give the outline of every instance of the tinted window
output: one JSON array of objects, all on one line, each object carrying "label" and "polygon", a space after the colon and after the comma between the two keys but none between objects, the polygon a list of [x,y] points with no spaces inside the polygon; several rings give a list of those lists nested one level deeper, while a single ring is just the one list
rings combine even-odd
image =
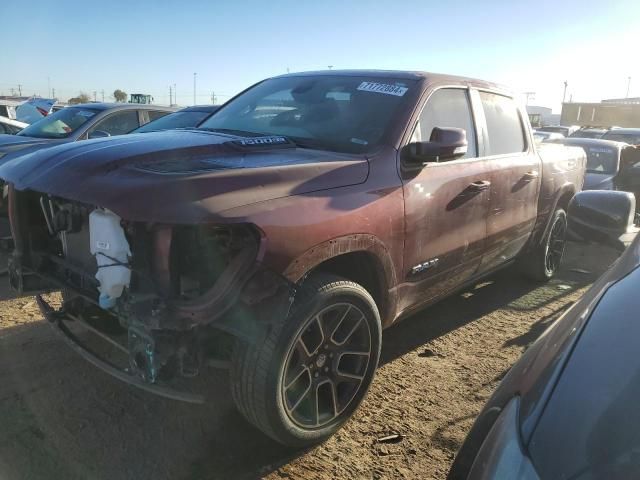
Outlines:
[{"label": "tinted window", "polygon": [[211,114],[210,112],[194,111],[187,111],[183,112],[176,112],[151,122],[137,129],[134,133],[142,133],[146,132],[171,129],[195,127]]},{"label": "tinted window", "polygon": [[586,171],[593,173],[614,173],[617,171],[618,159],[618,151],[615,149],[604,147],[583,147],[587,154],[587,164]]},{"label": "tinted window", "polygon": [[129,133],[139,126],[138,113],[136,110],[129,110],[117,113],[111,115],[99,122],[89,131],[89,135],[95,131],[100,131],[108,133],[112,136],[120,135]]},{"label": "tinted window", "polygon": [[148,110],[147,113],[149,120],[149,121],[153,121],[163,117],[170,113],[171,112],[163,111],[158,111]]},{"label": "tinted window", "polygon": [[304,147],[356,153],[365,152],[380,144],[387,130],[408,98],[410,89],[415,85],[415,81],[402,79],[321,75],[323,76],[293,76],[270,79],[260,83],[223,106],[198,128],[249,136],[270,135],[285,135]]},{"label": "tinted window", "polygon": [[640,144],[640,133],[637,134],[633,133],[616,133],[615,130],[611,130],[601,137],[603,139],[628,143],[632,145],[636,145]]},{"label": "tinted window", "polygon": [[18,135],[40,138],[66,138],[97,114],[99,110],[81,107],[68,107],[54,113],[23,129]]},{"label": "tinted window", "polygon": [[504,96],[486,92],[480,92],[480,96],[487,124],[488,141],[486,147],[486,155],[496,155],[516,153],[521,152],[525,150],[525,139],[519,112],[515,103],[512,99]]},{"label": "tinted window", "polygon": [[434,127],[450,127],[463,129],[467,132],[468,149],[465,157],[476,157],[477,155],[475,132],[468,96],[466,91],[462,89],[440,89],[433,93],[430,97],[420,116],[419,123],[413,136],[412,141],[429,141]]}]

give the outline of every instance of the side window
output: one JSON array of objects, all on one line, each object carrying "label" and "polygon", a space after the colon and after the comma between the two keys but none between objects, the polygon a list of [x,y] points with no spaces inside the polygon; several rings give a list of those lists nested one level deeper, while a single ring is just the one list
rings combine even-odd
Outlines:
[{"label": "side window", "polygon": [[477,156],[476,135],[467,92],[466,90],[450,88],[437,90],[430,97],[422,112],[417,126],[411,141],[429,141],[433,127],[447,127],[460,128],[465,130],[467,135],[468,149],[464,158],[472,158]]},{"label": "side window", "polygon": [[524,152],[526,145],[523,128],[518,109],[512,98],[488,92],[480,92],[480,97],[487,126],[488,141],[486,147],[486,155],[497,155]]},{"label": "side window", "polygon": [[149,120],[149,121],[153,121],[166,115],[171,112],[165,111],[158,111],[148,110],[147,113]]},{"label": "side window", "polygon": [[113,114],[107,117],[103,120],[99,122],[89,130],[89,135],[95,131],[103,131],[108,133],[112,136],[127,134],[139,126],[138,115],[137,110],[129,110]]}]

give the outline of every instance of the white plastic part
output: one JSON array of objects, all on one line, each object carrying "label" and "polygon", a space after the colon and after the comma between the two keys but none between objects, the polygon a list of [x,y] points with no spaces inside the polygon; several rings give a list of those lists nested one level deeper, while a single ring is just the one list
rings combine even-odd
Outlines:
[{"label": "white plastic part", "polygon": [[90,252],[95,256],[98,267],[96,278],[99,282],[98,289],[100,293],[99,303],[102,308],[107,309],[115,306],[116,300],[122,295],[124,288],[129,286],[131,277],[131,270],[127,267],[131,254],[129,245],[126,239],[124,231],[120,224],[121,218],[109,210],[96,209],[89,216],[90,240]]}]

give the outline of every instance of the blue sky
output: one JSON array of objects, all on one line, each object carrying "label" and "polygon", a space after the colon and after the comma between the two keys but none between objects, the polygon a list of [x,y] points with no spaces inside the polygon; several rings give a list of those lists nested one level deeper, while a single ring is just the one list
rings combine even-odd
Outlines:
[{"label": "blue sky", "polygon": [[640,4],[639,0],[524,1],[463,0],[446,2],[429,0],[361,1],[320,1],[288,0],[264,2],[113,0],[103,2],[70,0],[15,2],[0,1],[3,36],[16,48],[3,48],[0,54],[0,93],[7,94],[20,83],[24,93],[47,95],[47,76],[58,97],[64,100],[81,92],[105,91],[106,100],[115,89],[153,94],[158,103],[168,103],[169,85],[176,84],[179,104],[193,104],[193,72],[197,72],[197,103],[210,103],[213,90],[220,102],[262,78],[291,71],[333,68],[371,68],[424,70],[472,76],[507,84],[519,92],[537,92],[531,103],[559,108],[565,79],[569,82],[568,94],[577,102],[626,95],[627,77],[631,76],[631,95],[640,96],[640,65],[638,53],[640,42]]}]

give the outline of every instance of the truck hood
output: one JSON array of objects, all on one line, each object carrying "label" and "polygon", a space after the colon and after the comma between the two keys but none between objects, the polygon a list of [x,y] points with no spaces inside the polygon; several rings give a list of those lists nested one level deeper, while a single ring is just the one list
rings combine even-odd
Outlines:
[{"label": "truck hood", "polygon": [[295,147],[291,145],[249,146],[238,144],[251,139],[223,134],[192,130],[156,132],[69,143],[19,157],[0,166],[0,177],[20,190],[32,190],[107,208],[128,220],[181,224],[209,222],[225,218],[224,211],[252,203],[362,183],[368,177],[369,165],[365,157]]},{"label": "truck hood", "polygon": [[583,187],[584,190],[613,190],[613,180],[616,175],[605,173],[591,173],[587,172],[585,175],[585,179]]},{"label": "truck hood", "polygon": [[53,139],[46,139],[16,135],[10,135],[2,134],[0,137],[0,162],[4,163],[18,156],[67,141],[66,139],[61,140]]}]

